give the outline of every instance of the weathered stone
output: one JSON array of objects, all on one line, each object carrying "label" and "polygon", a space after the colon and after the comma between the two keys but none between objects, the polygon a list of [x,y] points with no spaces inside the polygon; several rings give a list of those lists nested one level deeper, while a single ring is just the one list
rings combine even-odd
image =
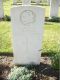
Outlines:
[{"label": "weathered stone", "polygon": [[3,1],[2,3],[3,0],[0,0],[0,18],[3,18],[4,16],[3,4]]}]

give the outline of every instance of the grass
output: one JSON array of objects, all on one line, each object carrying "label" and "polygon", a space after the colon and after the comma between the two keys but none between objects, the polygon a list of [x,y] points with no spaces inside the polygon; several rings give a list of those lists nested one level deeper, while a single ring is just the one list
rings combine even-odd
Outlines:
[{"label": "grass", "polygon": [[[56,52],[60,51],[60,36],[59,38],[60,34],[60,24],[58,23],[46,22],[44,26],[44,30],[43,41],[42,52],[44,53],[48,53],[52,51],[52,52]],[[11,23],[6,21],[1,21],[0,24],[0,52],[10,52],[8,53],[12,52],[12,30]]]},{"label": "grass", "polygon": [[[60,23],[46,22],[45,21],[44,30],[43,40],[42,47],[42,52],[45,53],[53,53],[51,52],[56,53],[60,51]],[[12,52],[12,41],[11,38],[12,40],[12,36],[11,32],[12,34],[11,26],[11,22],[5,21],[1,21],[0,24],[0,52],[8,52],[8,53]],[[6,15],[10,16],[10,10],[12,6],[12,0],[10,2],[9,0],[3,3],[4,7],[4,15]],[[48,17],[49,15],[50,7],[48,6],[43,6],[41,7],[45,8],[45,17]],[[60,13],[60,11],[58,12]],[[59,15],[60,18],[60,14]],[[59,8],[60,10],[60,7]]]},{"label": "grass", "polygon": [[0,52],[11,52],[12,51],[11,40],[12,42],[11,37],[11,26],[10,22],[2,21],[0,23]]},{"label": "grass", "polygon": [[6,0],[6,2],[3,2],[4,14],[5,15],[11,16],[10,15],[10,10],[12,6],[13,2],[13,0]]},{"label": "grass", "polygon": [[60,34],[60,23],[56,23],[48,22],[49,23],[46,22],[44,26],[44,30],[43,43],[42,50],[43,48],[42,52],[45,53],[53,53],[51,52],[56,53],[60,51],[60,36],[59,38]]}]

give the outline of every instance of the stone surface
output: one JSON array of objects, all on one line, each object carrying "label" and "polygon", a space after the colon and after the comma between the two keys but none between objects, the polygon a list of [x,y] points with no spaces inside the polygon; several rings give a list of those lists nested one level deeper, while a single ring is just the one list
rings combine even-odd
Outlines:
[{"label": "stone surface", "polygon": [[41,55],[40,48],[41,50],[42,39],[43,31],[44,17],[44,9],[38,6],[14,6],[11,10],[11,21],[12,19],[11,23],[12,21],[13,36],[13,44],[14,58],[14,63],[19,64],[39,64],[40,63]]},{"label": "stone surface", "polygon": [[2,0],[0,0],[0,18],[3,18],[4,17],[4,13],[3,6]]},{"label": "stone surface", "polygon": [[36,4],[39,4],[41,0],[35,0]]},{"label": "stone surface", "polygon": [[25,5],[30,5],[31,4],[31,0],[22,0],[22,4]]},{"label": "stone surface", "polygon": [[13,4],[17,4],[17,0],[13,0]]},{"label": "stone surface", "polygon": [[59,8],[60,0],[50,0],[50,17],[54,17],[52,16],[58,17],[58,10]]}]

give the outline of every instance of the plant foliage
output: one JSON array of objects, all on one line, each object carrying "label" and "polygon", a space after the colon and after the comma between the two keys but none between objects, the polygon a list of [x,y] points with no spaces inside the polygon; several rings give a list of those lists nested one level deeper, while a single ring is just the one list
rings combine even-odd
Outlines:
[{"label": "plant foliage", "polygon": [[52,66],[54,69],[59,69],[59,60],[60,54],[58,54],[60,53],[56,54],[51,58]]},{"label": "plant foliage", "polygon": [[8,80],[32,80],[32,72],[27,69],[28,68],[22,67],[14,67],[11,71],[11,72],[8,77]]}]

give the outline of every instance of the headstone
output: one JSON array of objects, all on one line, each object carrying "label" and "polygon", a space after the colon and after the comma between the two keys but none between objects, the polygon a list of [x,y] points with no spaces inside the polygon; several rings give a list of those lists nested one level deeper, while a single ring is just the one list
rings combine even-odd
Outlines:
[{"label": "headstone", "polygon": [[39,6],[25,5],[26,4],[18,6],[13,6],[13,8],[11,10],[11,18],[13,33],[13,45],[14,59],[14,63],[17,64],[40,64],[41,54],[40,50],[42,45],[42,39],[43,31],[44,17],[44,9]]},{"label": "headstone", "polygon": [[39,4],[41,0],[35,0],[36,4]]},{"label": "headstone", "polygon": [[3,4],[2,0],[0,0],[0,18],[3,18],[4,16]]},{"label": "headstone", "polygon": [[60,0],[50,0],[50,17],[54,17],[53,16],[57,17],[58,16],[58,12]]},{"label": "headstone", "polygon": [[50,0],[47,0],[47,1],[50,6]]},{"label": "headstone", "polygon": [[22,0],[22,4],[25,5],[30,5],[31,4],[31,0]]},{"label": "headstone", "polygon": [[17,4],[17,0],[13,0],[13,4]]}]

